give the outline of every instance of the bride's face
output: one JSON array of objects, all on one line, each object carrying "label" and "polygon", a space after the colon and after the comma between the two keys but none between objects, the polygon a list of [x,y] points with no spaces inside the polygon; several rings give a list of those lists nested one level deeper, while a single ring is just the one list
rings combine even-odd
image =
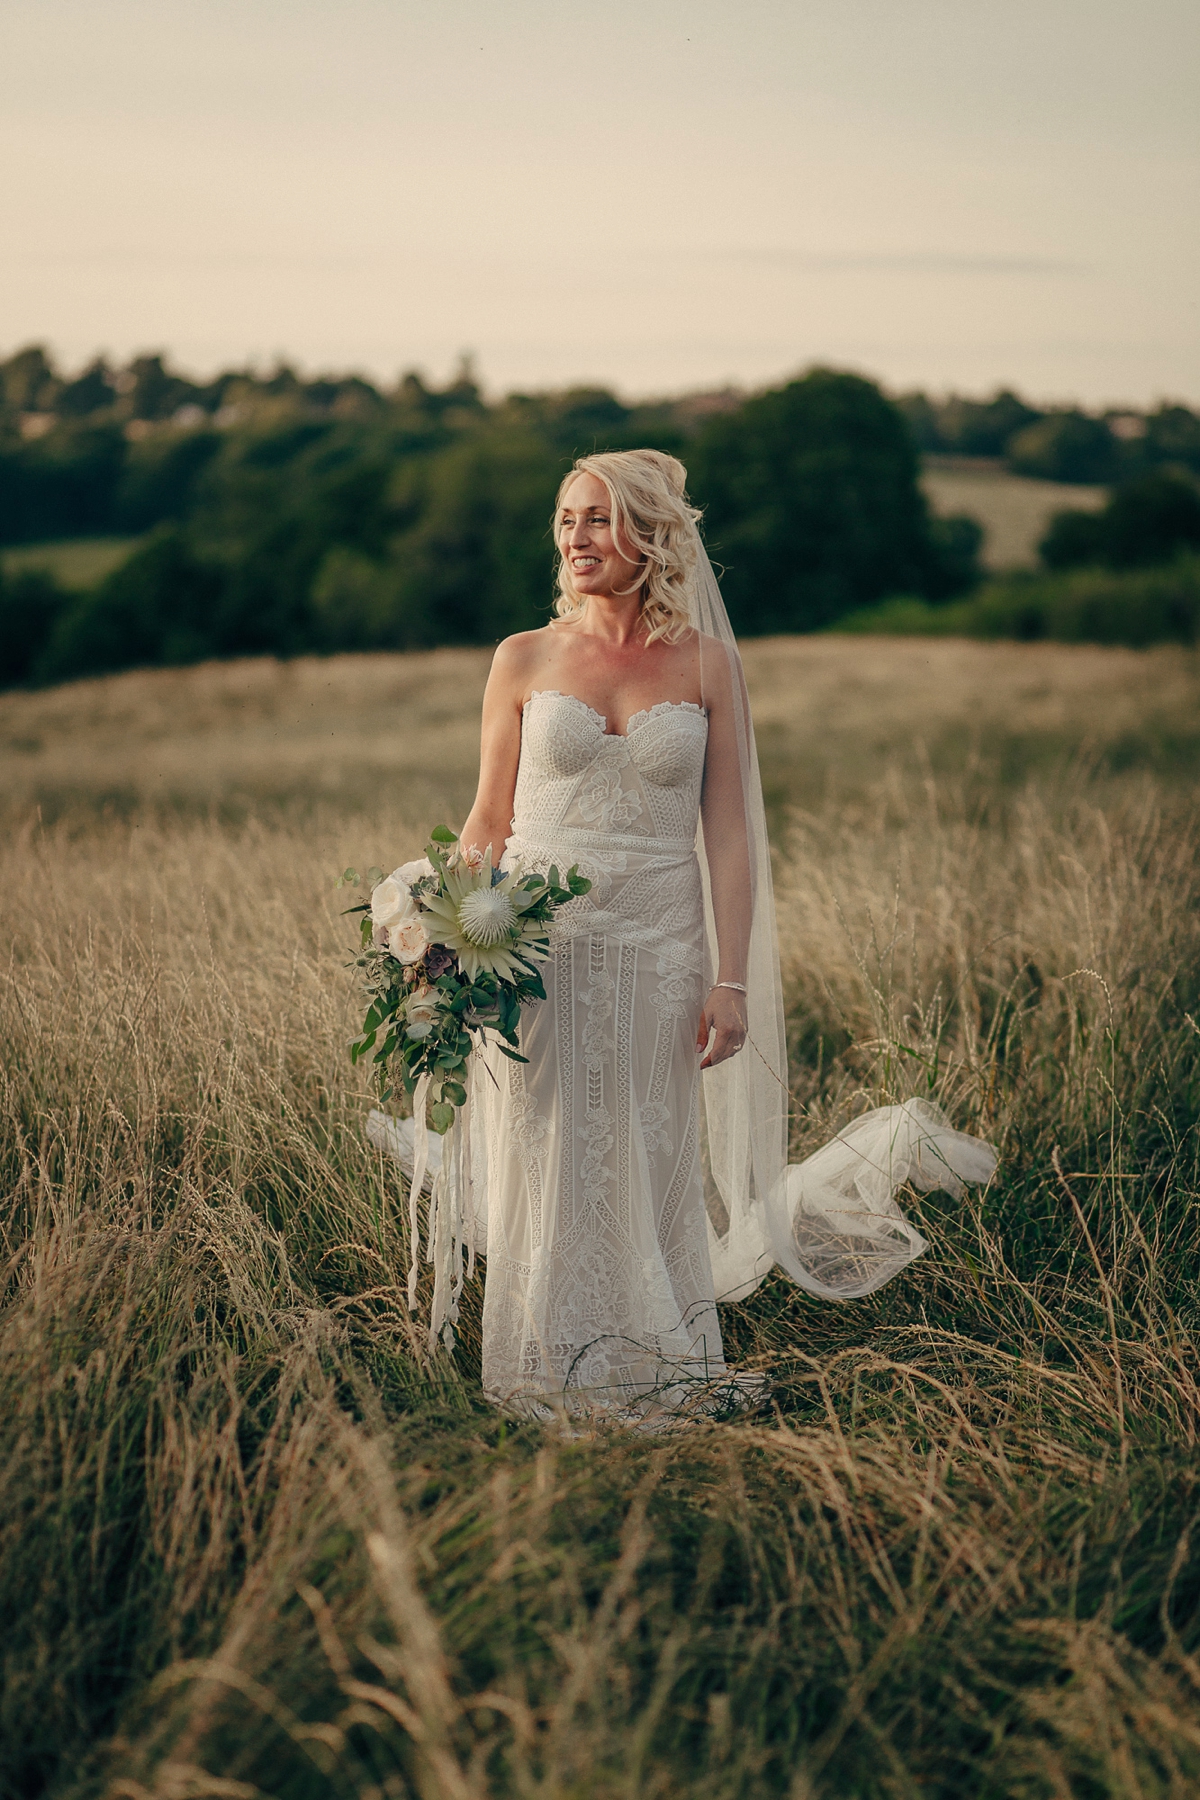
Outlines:
[{"label": "bride's face", "polygon": [[615,537],[608,494],[603,482],[593,474],[581,473],[569,487],[564,499],[558,534],[558,550],[570,570],[575,590],[581,595],[605,595],[635,591],[640,584],[643,568],[642,563],[627,556]]}]

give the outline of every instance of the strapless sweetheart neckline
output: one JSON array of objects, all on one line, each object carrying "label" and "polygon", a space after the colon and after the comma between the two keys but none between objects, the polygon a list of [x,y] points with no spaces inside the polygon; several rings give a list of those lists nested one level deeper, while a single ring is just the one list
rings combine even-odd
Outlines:
[{"label": "strapless sweetheart neckline", "polygon": [[677,702],[663,701],[630,715],[625,732],[608,731],[608,716],[596,710],[577,696],[557,690],[532,690],[523,711],[536,699],[549,698],[564,700],[582,709],[599,728],[603,735],[614,738],[627,738],[637,728],[654,716],[670,711],[685,711],[706,717],[706,710],[701,704],[685,701]]}]

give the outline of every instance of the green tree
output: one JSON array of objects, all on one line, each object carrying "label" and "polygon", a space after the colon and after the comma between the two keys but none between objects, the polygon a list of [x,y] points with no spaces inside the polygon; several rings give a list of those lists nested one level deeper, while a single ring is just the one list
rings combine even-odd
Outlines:
[{"label": "green tree", "polygon": [[0,452],[0,543],[29,542],[110,531],[114,501],[126,453],[126,444],[120,428],[110,423],[86,421],[62,427],[35,441]]},{"label": "green tree", "polygon": [[737,412],[711,418],[700,433],[690,456],[691,492],[705,511],[705,530],[714,559],[726,569],[723,586],[734,629],[747,635],[814,629],[888,594],[944,592],[944,569],[918,482],[917,452],[904,418],[870,380],[818,368],[802,378],[750,400]]},{"label": "green tree", "polygon": [[195,399],[197,390],[192,383],[168,370],[160,353],[136,358],[117,379],[116,385],[121,398],[121,411],[131,418],[147,421],[166,420],[180,406]]},{"label": "green tree", "polygon": [[1105,421],[1093,418],[1075,409],[1055,412],[1017,432],[1008,445],[1008,461],[1014,472],[1037,478],[1073,483],[1106,483],[1113,479],[1121,465],[1117,442]]},{"label": "green tree", "polygon": [[391,641],[399,643],[493,642],[510,633],[546,622],[551,603],[553,543],[550,517],[554,493],[567,461],[533,434],[490,431],[440,452],[431,462],[402,472],[393,487],[391,499],[415,521],[395,538],[389,554],[398,572]]},{"label": "green tree", "polygon": [[58,681],[78,676],[138,666],[192,662],[224,652],[221,612],[222,582],[219,571],[197,559],[180,532],[168,527],[155,534],[146,545],[97,587],[62,610],[50,638],[35,661],[33,672],[40,681]]},{"label": "green tree", "polygon": [[945,446],[960,455],[997,458],[1005,455],[1010,442],[1016,434],[1039,421],[1044,416],[1009,389],[1001,389],[989,400],[980,402],[953,396],[939,407],[939,421]]},{"label": "green tree", "polygon": [[924,453],[950,453],[966,456],[995,458],[1004,457],[1009,442],[1016,432],[1041,419],[1044,415],[1009,389],[1000,389],[987,401],[974,400],[955,394],[933,402],[922,391],[900,395],[895,402],[908,421],[919,448]]},{"label": "green tree", "polygon": [[194,430],[163,436],[154,435],[129,448],[113,503],[113,524],[118,531],[140,532],[160,522],[183,519],[191,509],[201,475],[222,446],[219,434],[205,430]]},{"label": "green tree", "polygon": [[1156,463],[1178,464],[1191,469],[1193,473],[1200,474],[1200,415],[1181,405],[1164,405],[1146,417],[1146,435],[1140,442],[1148,459]]},{"label": "green tree", "polygon": [[1049,526],[1038,547],[1041,560],[1047,568],[1055,570],[1102,565],[1105,561],[1105,531],[1103,515],[1099,512],[1080,509],[1063,509],[1053,514]]},{"label": "green tree", "polygon": [[59,384],[56,372],[44,346],[30,344],[0,364],[0,398],[5,409],[17,413],[47,410],[53,405]]},{"label": "green tree", "polygon": [[113,373],[103,357],[96,359],[84,369],[78,377],[64,383],[58,393],[55,402],[55,412],[62,418],[85,418],[112,408],[115,398]]}]

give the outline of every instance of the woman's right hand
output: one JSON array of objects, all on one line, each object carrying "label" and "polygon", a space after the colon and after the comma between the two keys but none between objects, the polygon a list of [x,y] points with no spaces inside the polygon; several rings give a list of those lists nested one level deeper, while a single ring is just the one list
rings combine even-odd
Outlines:
[{"label": "woman's right hand", "polygon": [[713,1067],[735,1055],[743,1048],[747,1036],[746,997],[734,988],[714,987],[707,996],[698,1029],[697,1052],[708,1052],[701,1063],[701,1070]]}]

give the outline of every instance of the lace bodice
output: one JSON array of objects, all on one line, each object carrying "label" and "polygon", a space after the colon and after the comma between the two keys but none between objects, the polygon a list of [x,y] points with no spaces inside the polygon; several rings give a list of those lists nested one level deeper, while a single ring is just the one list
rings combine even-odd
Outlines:
[{"label": "lace bodice", "polygon": [[690,702],[662,702],[631,717],[624,735],[608,733],[606,718],[575,696],[546,689],[533,694],[524,709],[521,751],[514,803],[514,833],[541,841],[561,829],[611,837],[659,840],[692,847],[695,839],[707,740],[707,718],[703,708]]}]

